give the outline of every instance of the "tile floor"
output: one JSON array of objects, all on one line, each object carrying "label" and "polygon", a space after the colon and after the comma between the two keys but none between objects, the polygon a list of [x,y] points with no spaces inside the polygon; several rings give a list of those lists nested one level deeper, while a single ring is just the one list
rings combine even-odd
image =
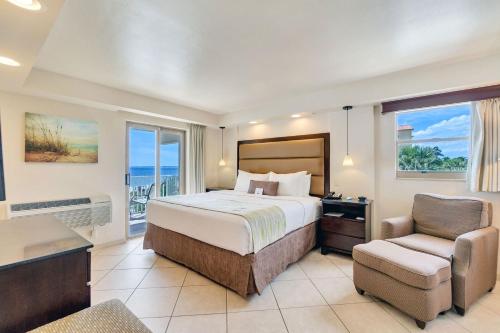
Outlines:
[{"label": "tile floor", "polygon": [[[142,248],[142,239],[134,239],[122,244],[92,251],[92,304],[115,298],[120,299],[154,332],[170,333],[185,332],[228,332],[232,333],[259,332],[349,332],[353,333],[364,332],[424,332],[417,328],[413,320],[392,307],[369,296],[361,296],[356,293],[352,281],[352,260],[348,257],[332,254],[323,257],[318,251],[311,252],[299,262],[292,265],[259,295],[253,295],[245,299],[225,288],[182,266]],[[470,332],[500,332],[500,291],[494,290],[472,307],[464,318],[451,311],[428,324],[425,331],[453,333]]]}]

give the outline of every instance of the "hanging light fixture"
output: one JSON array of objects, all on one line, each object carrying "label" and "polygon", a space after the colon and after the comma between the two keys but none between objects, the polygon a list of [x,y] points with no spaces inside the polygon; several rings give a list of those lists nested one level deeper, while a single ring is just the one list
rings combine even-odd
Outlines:
[{"label": "hanging light fixture", "polygon": [[350,110],[354,107],[350,106],[345,106],[344,105],[343,110],[346,110],[347,120],[347,125],[346,148],[346,156],[344,157],[343,164],[344,167],[353,166],[353,161],[350,155],[349,154],[349,110]]},{"label": "hanging light fixture", "polygon": [[222,133],[221,138],[221,159],[219,161],[219,166],[226,166],[226,162],[225,162],[223,154],[224,150],[224,131],[225,127],[223,126],[218,127],[220,128]]}]

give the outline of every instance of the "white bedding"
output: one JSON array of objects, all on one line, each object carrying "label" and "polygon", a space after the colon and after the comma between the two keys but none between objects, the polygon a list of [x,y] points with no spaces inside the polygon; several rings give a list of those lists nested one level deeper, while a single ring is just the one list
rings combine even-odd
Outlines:
[{"label": "white bedding", "polygon": [[[157,226],[177,232],[215,246],[244,255],[254,252],[250,227],[247,221],[242,217],[237,215],[167,203],[158,198],[149,201],[147,207],[147,221]],[[194,194],[198,196],[205,196],[209,198],[230,198],[243,202],[259,202],[263,200],[281,208],[285,214],[286,220],[286,234],[302,227],[318,219],[320,215],[321,204],[319,198],[313,197],[261,196],[233,191],[214,191],[208,193]]]}]

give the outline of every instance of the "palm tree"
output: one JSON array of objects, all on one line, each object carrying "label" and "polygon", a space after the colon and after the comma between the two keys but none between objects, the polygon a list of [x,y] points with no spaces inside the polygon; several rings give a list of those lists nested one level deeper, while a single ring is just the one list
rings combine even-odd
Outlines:
[{"label": "palm tree", "polygon": [[458,172],[465,171],[467,168],[468,161],[467,157],[458,157],[452,158],[444,156],[440,148],[436,146],[432,147],[407,144],[401,146],[399,152],[399,170],[420,171],[451,171]]}]

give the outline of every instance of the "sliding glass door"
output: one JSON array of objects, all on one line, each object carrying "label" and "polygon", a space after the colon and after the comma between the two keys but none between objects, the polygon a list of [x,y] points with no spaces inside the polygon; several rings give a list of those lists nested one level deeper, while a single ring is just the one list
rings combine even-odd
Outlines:
[{"label": "sliding glass door", "polygon": [[184,132],[174,131],[166,129],[160,129],[159,136],[159,170],[160,182],[159,192],[159,196],[177,195],[182,193],[184,186],[183,182],[184,178],[183,157],[182,153]]},{"label": "sliding glass door", "polygon": [[153,198],[171,195],[183,194],[185,186],[185,132],[177,130],[147,125],[127,123],[127,161],[125,181],[128,188],[128,237],[144,234],[146,226],[146,206],[148,201]]}]

